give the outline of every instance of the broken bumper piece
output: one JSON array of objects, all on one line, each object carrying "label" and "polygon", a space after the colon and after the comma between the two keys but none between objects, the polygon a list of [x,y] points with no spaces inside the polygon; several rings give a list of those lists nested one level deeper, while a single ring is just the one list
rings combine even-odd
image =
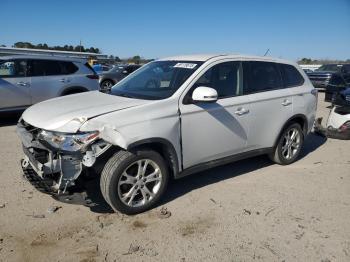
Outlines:
[{"label": "broken bumper piece", "polygon": [[350,140],[350,128],[344,129],[339,129],[330,127],[326,128],[327,127],[322,126],[322,118],[318,118],[317,120],[316,118],[314,129],[317,134],[324,136],[328,138],[338,139],[343,140]]},{"label": "broken bumper piece", "polygon": [[21,139],[23,146],[24,158],[21,162],[21,166],[23,170],[25,178],[35,186],[39,191],[56,196],[70,194],[76,190],[81,188],[82,174],[86,172],[88,168],[93,166],[95,164],[96,158],[106,151],[110,145],[102,141],[97,141],[93,144],[89,145],[83,152],[81,151],[74,152],[64,151],[53,147],[44,140],[42,140],[38,134],[42,131],[22,121],[17,126],[17,132]]}]

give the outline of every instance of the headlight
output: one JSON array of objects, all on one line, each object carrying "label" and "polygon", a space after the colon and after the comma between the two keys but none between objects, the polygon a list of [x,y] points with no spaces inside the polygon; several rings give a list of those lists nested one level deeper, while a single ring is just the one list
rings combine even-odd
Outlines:
[{"label": "headlight", "polygon": [[55,148],[60,149],[66,151],[76,152],[77,151],[83,151],[86,147],[88,145],[98,138],[99,133],[98,131],[94,132],[83,133],[75,134],[69,134],[56,132],[52,132],[43,130],[39,134],[39,139],[41,139],[45,141]]}]

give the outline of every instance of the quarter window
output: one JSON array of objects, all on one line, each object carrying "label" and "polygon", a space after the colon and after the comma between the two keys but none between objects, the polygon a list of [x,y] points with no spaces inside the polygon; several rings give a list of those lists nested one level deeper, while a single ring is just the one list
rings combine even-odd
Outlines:
[{"label": "quarter window", "polygon": [[240,66],[240,62],[226,62],[214,66],[204,73],[197,81],[192,89],[200,86],[204,86],[214,88],[217,92],[219,98],[223,98],[228,97],[239,95],[239,84]]},{"label": "quarter window", "polygon": [[263,62],[258,61],[254,62],[243,62],[244,68],[244,86],[243,90],[244,94],[247,94],[271,90],[275,90],[283,88],[281,76],[276,63],[268,62]]},{"label": "quarter window", "polygon": [[286,64],[279,64],[281,71],[282,77],[284,84],[285,87],[290,87],[299,86],[303,84],[304,83],[304,79],[297,69],[294,66]]},{"label": "quarter window", "polygon": [[59,63],[61,67],[62,73],[63,74],[72,74],[76,72],[77,70],[78,72],[78,68],[74,63],[65,61],[60,61]]}]

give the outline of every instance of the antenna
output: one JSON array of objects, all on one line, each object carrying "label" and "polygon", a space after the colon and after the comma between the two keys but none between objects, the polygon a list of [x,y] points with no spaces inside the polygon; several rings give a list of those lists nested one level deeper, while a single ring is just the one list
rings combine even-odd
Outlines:
[{"label": "antenna", "polygon": [[263,56],[266,56],[269,52],[270,50],[269,47]]}]

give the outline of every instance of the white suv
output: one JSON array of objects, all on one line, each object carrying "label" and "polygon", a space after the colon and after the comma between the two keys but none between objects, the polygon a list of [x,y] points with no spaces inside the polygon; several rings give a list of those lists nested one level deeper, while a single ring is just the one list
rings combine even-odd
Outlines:
[{"label": "white suv", "polygon": [[304,139],[313,125],[317,103],[317,92],[303,71],[295,63],[273,58],[234,55],[195,55],[166,58],[149,63],[125,78],[112,88],[111,94],[93,92],[54,99],[34,105],[24,112],[17,129],[24,146],[25,158],[21,161],[25,176],[39,189],[55,196],[72,194],[87,174],[100,175],[100,188],[105,199],[114,210],[129,214],[143,212],[156,204],[164,193],[170,177],[178,178],[225,163],[261,154],[268,154],[273,161],[283,165],[292,163],[298,158]]},{"label": "white suv", "polygon": [[12,56],[0,57],[0,112],[23,110],[29,106],[42,101],[55,97],[78,93],[82,92],[99,90],[98,76],[86,61],[79,59],[69,58],[54,56],[43,56],[39,55],[29,56],[18,55]]}]

